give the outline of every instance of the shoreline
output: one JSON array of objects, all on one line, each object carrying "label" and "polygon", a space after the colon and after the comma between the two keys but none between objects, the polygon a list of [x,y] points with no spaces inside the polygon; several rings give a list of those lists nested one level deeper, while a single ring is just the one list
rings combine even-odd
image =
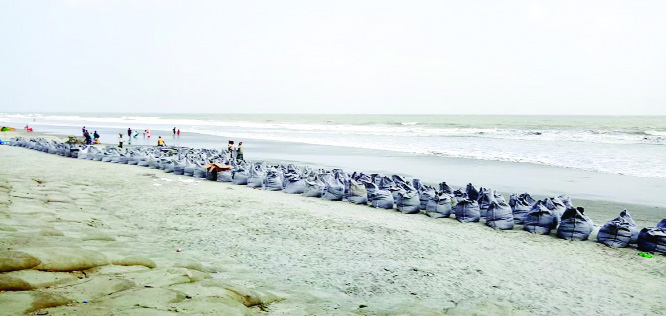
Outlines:
[{"label": "shoreline", "polygon": [[[481,224],[463,224],[451,219],[434,219],[420,215],[406,215],[395,211],[253,189],[246,187],[189,178],[142,167],[67,158],[20,148],[2,146],[0,160],[15,167],[1,172],[3,178],[20,177],[34,183],[34,178],[57,187],[87,185],[85,190],[100,199],[99,212],[82,216],[81,221],[99,216],[115,217],[103,230],[131,249],[122,236],[133,236],[139,240],[156,241],[167,249],[184,248],[184,254],[192,252],[219,261],[236,262],[221,271],[226,280],[252,289],[258,284],[286,299],[266,305],[266,311],[255,310],[256,314],[277,315],[306,315],[305,310],[318,310],[321,315],[361,314],[370,315],[408,314],[417,315],[469,314],[473,311],[481,315],[565,315],[585,312],[594,315],[621,315],[635,312],[658,314],[665,309],[658,288],[663,281],[664,255],[648,259],[637,256],[636,249],[611,249],[593,241],[571,242],[548,236],[533,235],[518,229],[504,232],[495,231]],[[45,202],[57,213],[70,208],[61,208],[59,202]],[[96,247],[117,242],[96,241]],[[294,307],[306,308],[294,313]],[[57,166],[58,172],[48,171]],[[18,190],[21,182],[14,182]]]}]

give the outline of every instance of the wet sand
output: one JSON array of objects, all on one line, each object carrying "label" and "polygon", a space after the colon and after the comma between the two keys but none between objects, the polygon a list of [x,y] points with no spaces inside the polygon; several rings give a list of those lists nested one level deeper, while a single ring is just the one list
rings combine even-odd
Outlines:
[{"label": "wet sand", "polygon": [[[50,315],[81,314],[114,310],[116,314],[181,314],[202,314],[197,308],[232,308],[240,315],[442,315],[575,315],[663,315],[665,308],[661,293],[666,276],[666,257],[642,258],[635,249],[612,249],[592,241],[574,242],[524,232],[517,227],[514,231],[495,231],[479,223],[462,224],[453,219],[434,219],[421,215],[406,215],[393,211],[266,191],[173,175],[147,168],[67,158],[15,147],[0,146],[0,180],[4,183],[0,200],[2,223],[0,234],[2,250],[20,251],[49,260],[44,251],[74,248],[103,254],[95,269],[67,271],[69,278],[55,283],[43,282],[30,291],[0,293],[0,306],[36,306],[31,299],[65,304],[46,309]],[[574,199],[574,203],[586,206],[596,223],[614,218],[625,205],[603,201],[584,202]],[[216,282],[213,288],[228,294],[234,286],[251,293],[252,300],[232,295],[223,301],[209,298],[216,295],[199,282]],[[664,210],[637,206],[631,212],[638,221],[650,221]],[[97,292],[86,290],[83,285],[98,279],[103,286]],[[101,293],[84,305],[85,293]],[[141,271],[153,277],[149,281],[135,275]],[[22,271],[41,271],[35,266]],[[110,277],[116,285],[104,283]],[[209,303],[197,305],[190,300]]]}]

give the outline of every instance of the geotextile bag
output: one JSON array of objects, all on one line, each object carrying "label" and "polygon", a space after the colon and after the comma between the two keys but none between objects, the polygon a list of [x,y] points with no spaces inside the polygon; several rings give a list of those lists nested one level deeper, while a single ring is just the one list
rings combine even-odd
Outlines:
[{"label": "geotextile bag", "polygon": [[607,246],[616,248],[619,247],[626,247],[631,243],[636,243],[639,235],[639,230],[628,212],[625,210],[620,213],[620,216],[608,222],[601,227],[597,236],[597,241]]},{"label": "geotextile bag", "polygon": [[571,207],[564,212],[561,218],[559,226],[557,230],[557,237],[569,240],[587,240],[594,228],[594,223],[590,218],[583,214],[584,209],[581,207],[575,208]]}]

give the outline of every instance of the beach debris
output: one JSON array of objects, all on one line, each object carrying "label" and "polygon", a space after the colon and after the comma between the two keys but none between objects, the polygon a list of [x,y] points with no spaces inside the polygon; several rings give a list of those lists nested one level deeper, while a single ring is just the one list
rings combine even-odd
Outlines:
[{"label": "beach debris", "polygon": [[177,247],[176,252],[182,252],[182,248],[178,248]]},{"label": "beach debris", "polygon": [[648,253],[640,252],[638,255],[642,257],[648,258],[652,258],[653,256],[653,255]]}]

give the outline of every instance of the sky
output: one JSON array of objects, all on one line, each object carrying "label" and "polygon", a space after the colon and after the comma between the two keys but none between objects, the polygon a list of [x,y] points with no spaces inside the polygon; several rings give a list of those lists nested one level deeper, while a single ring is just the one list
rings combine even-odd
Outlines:
[{"label": "sky", "polygon": [[598,1],[586,0],[530,1],[394,1],[388,0],[344,1],[285,0],[281,1],[63,0],[0,0],[0,112],[269,113],[417,114],[481,114],[666,115],[666,1]]}]

